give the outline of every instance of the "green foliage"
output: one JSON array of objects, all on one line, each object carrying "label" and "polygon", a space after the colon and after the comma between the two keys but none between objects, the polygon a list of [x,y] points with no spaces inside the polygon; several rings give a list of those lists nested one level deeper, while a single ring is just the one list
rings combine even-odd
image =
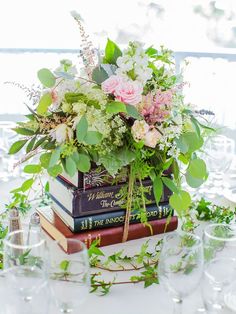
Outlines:
[{"label": "green foliage", "polygon": [[117,58],[122,55],[122,53],[120,49],[114,42],[109,39],[108,38],[107,43],[105,49],[104,63],[116,64]]},{"label": "green foliage", "polygon": [[73,177],[76,172],[77,168],[75,161],[70,157],[67,157],[66,160],[65,166],[66,168],[66,172],[70,175],[68,176]]},{"label": "green foliage", "polygon": [[126,104],[126,108],[128,116],[129,116],[137,120],[141,120],[142,118],[135,106],[128,104]]},{"label": "green foliage", "polygon": [[13,129],[16,133],[21,135],[30,136],[35,134],[35,132],[29,129],[24,128],[20,127],[17,127]]},{"label": "green foliage", "polygon": [[106,112],[112,114],[116,114],[121,112],[125,113],[127,112],[126,105],[122,102],[117,101],[113,101],[113,102],[108,103],[106,107]]},{"label": "green foliage", "polygon": [[56,79],[52,72],[48,69],[44,68],[40,70],[39,70],[37,74],[38,78],[42,84],[44,86],[50,88],[54,86],[56,82]]},{"label": "green foliage", "polygon": [[225,223],[229,224],[230,223],[235,219],[236,209],[236,208],[232,209],[229,207],[227,207],[216,205],[209,201],[207,201],[203,198],[202,197],[199,201],[194,204],[192,204],[191,209],[196,211],[196,216],[198,220],[209,221],[215,222],[218,223]]},{"label": "green foliage", "polygon": [[27,142],[29,140],[25,139],[24,140],[20,140],[16,142],[14,142],[11,146],[9,150],[9,154],[14,154],[20,151]]},{"label": "green foliage", "polygon": [[175,209],[180,217],[182,217],[184,214],[189,208],[191,204],[191,198],[188,192],[181,190],[177,193],[173,193],[170,197],[169,201],[171,206]]},{"label": "green foliage", "polygon": [[156,177],[153,182],[153,189],[156,202],[156,204],[159,204],[163,191],[163,185],[162,181],[160,177]]},{"label": "green foliage", "polygon": [[49,107],[52,103],[52,97],[50,93],[45,93],[40,99],[37,109],[37,114],[41,115],[45,115],[46,114]]},{"label": "green foliage", "polygon": [[175,139],[177,146],[183,154],[188,153],[192,153],[197,150],[199,150],[202,146],[204,142],[202,137],[197,135],[195,132],[185,132],[187,133],[183,133],[178,139]]},{"label": "green foliage", "polygon": [[85,136],[84,138],[84,142],[89,145],[95,145],[99,144],[102,140],[102,134],[97,131],[88,131]]},{"label": "green foliage", "polygon": [[90,159],[86,154],[75,152],[72,156],[72,158],[74,161],[78,170],[84,173],[88,172],[90,170],[91,166]]},{"label": "green foliage", "polygon": [[62,166],[60,164],[56,164],[58,165],[55,165],[47,169],[48,174],[53,177],[55,177],[62,173],[63,171]]},{"label": "green foliage", "polygon": [[26,165],[23,170],[25,173],[33,174],[40,173],[42,169],[41,166],[42,165],[32,164],[30,165]]},{"label": "green foliage", "polygon": [[92,78],[97,84],[101,85],[101,83],[105,81],[108,77],[108,75],[104,68],[100,65],[98,66],[93,70],[92,74]]},{"label": "green foliage", "polygon": [[76,135],[78,142],[82,143],[87,133],[88,129],[88,123],[86,118],[84,114],[80,120],[76,127]]}]

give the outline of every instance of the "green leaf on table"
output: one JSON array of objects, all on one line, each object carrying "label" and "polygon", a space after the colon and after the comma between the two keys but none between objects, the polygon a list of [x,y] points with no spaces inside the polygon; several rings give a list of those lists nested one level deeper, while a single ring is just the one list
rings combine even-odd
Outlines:
[{"label": "green leaf on table", "polygon": [[25,192],[31,188],[34,182],[34,179],[32,178],[30,179],[29,179],[23,182],[23,184],[21,186],[21,191],[24,192]]},{"label": "green leaf on table", "polygon": [[59,161],[61,152],[61,147],[58,147],[52,152],[51,157],[49,162],[49,166],[50,168],[54,166]]},{"label": "green leaf on table", "polygon": [[101,65],[100,65],[96,67],[95,67],[92,73],[92,77],[93,81],[94,81],[99,85],[105,81],[107,78],[108,80],[108,75],[107,73]]},{"label": "green leaf on table", "polygon": [[122,56],[122,52],[118,46],[112,41],[109,39],[108,38],[107,43],[105,49],[105,54],[104,61],[105,63],[116,64],[116,62],[119,56]]},{"label": "green leaf on table", "polygon": [[191,177],[204,180],[206,177],[207,179],[207,171],[205,162],[201,159],[199,158],[197,158],[190,161],[189,166],[187,170],[187,172]]},{"label": "green leaf on table", "polygon": [[191,198],[188,192],[184,191],[185,190],[180,190],[179,193],[173,193],[170,197],[169,202],[172,208],[174,208],[177,212],[180,217],[182,217],[182,214],[190,207],[191,203]]},{"label": "green leaf on table", "polygon": [[126,106],[127,114],[131,117],[138,120],[141,120],[142,118],[135,106],[128,104],[126,104]]},{"label": "green leaf on table", "polygon": [[179,191],[179,190],[175,183],[170,178],[166,177],[162,177],[162,180],[165,185],[173,192],[178,193]]},{"label": "green leaf on table", "polygon": [[30,153],[28,152],[32,151],[34,145],[36,140],[36,136],[32,138],[28,144],[26,148],[26,153]]},{"label": "green leaf on table", "polygon": [[46,169],[50,166],[49,165],[51,157],[52,154],[50,153],[43,153],[40,157],[40,162],[42,167]]},{"label": "green leaf on table", "polygon": [[113,101],[113,102],[108,103],[106,107],[106,112],[112,114],[116,114],[121,112],[125,113],[127,112],[126,105],[122,102],[117,101]]},{"label": "green leaf on table", "polygon": [[37,107],[37,113],[40,115],[45,115],[43,114],[47,113],[47,111],[49,107],[52,103],[52,97],[50,93],[45,93],[40,99],[39,103]]},{"label": "green leaf on table", "polygon": [[21,127],[17,127],[12,129],[18,134],[28,136],[34,135],[35,133],[34,131],[26,128]]},{"label": "green leaf on table", "polygon": [[25,140],[20,140],[12,144],[9,150],[9,154],[14,154],[21,150],[25,144],[26,144],[28,140],[27,139]]},{"label": "green leaf on table", "polygon": [[73,157],[68,157],[67,156],[65,165],[66,171],[69,175],[71,177],[73,177],[76,172],[77,168],[75,161],[71,158]]},{"label": "green leaf on table", "polygon": [[44,86],[50,88],[54,86],[56,82],[56,79],[52,72],[48,69],[47,68],[43,68],[39,70],[37,74],[38,78],[42,84]]},{"label": "green leaf on table", "polygon": [[81,143],[84,139],[87,133],[88,129],[88,123],[86,117],[84,116],[86,115],[82,116],[79,122],[76,127],[76,135],[78,142],[80,142]]},{"label": "green leaf on table", "polygon": [[62,166],[59,164],[58,164],[54,165],[54,166],[47,169],[48,174],[53,177],[55,177],[62,173],[63,171]]},{"label": "green leaf on table", "polygon": [[66,272],[66,270],[67,272],[70,265],[70,261],[66,260],[63,260],[60,264],[60,269]]},{"label": "green leaf on table", "polygon": [[75,163],[78,170],[84,173],[88,172],[89,171],[91,167],[90,158],[85,154],[76,152],[70,157],[72,157]]},{"label": "green leaf on table", "polygon": [[93,241],[88,250],[88,256],[91,257],[93,255],[100,256],[104,256],[104,253],[97,247],[99,244],[99,240],[94,240],[96,241]]},{"label": "green leaf on table", "polygon": [[160,177],[156,177],[153,182],[153,188],[155,200],[157,205],[159,204],[163,191],[163,185],[162,181]]},{"label": "green leaf on table", "polygon": [[35,164],[29,164],[31,165],[26,165],[23,170],[26,173],[33,174],[40,173],[42,169],[41,165]]},{"label": "green leaf on table", "polygon": [[94,145],[99,144],[102,140],[102,134],[100,132],[94,131],[88,131],[84,138],[84,142],[89,145]]}]

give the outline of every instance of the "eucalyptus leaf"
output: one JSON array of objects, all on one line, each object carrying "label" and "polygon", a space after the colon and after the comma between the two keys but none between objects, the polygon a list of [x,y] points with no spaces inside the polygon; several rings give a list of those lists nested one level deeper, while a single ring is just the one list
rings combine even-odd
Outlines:
[{"label": "eucalyptus leaf", "polygon": [[191,198],[188,192],[184,191],[185,190],[181,190],[177,193],[173,193],[170,197],[169,202],[172,208],[174,208],[177,212],[180,217],[182,217],[182,216],[186,210],[188,210],[191,204]]},{"label": "eucalyptus leaf", "polygon": [[51,157],[52,154],[50,153],[45,153],[41,155],[40,158],[40,162],[42,167],[46,169],[50,166],[49,165]]},{"label": "eucalyptus leaf", "polygon": [[109,77],[107,73],[101,65],[100,65],[95,68],[94,69],[92,73],[92,78],[96,83],[100,85]]},{"label": "eucalyptus leaf", "polygon": [[185,174],[186,181],[189,186],[193,188],[197,188],[201,186],[205,181],[205,179],[201,179],[193,177],[188,173]]},{"label": "eucalyptus leaf", "polygon": [[52,72],[48,69],[44,68],[40,70],[39,70],[37,74],[38,78],[42,84],[46,87],[50,88],[54,86],[56,82],[56,79]]},{"label": "eucalyptus leaf", "polygon": [[80,153],[79,153],[76,159],[77,160],[75,160],[72,155],[72,157],[75,161],[77,169],[82,172],[85,173],[89,171],[91,167],[90,159],[87,155]]},{"label": "eucalyptus leaf", "polygon": [[49,166],[50,168],[52,167],[59,161],[61,152],[61,147],[58,147],[52,152],[51,157],[49,162]]},{"label": "eucalyptus leaf", "polygon": [[187,170],[188,173],[191,177],[204,180],[207,176],[207,171],[205,162],[202,159],[198,158],[196,159],[191,160],[189,166]]},{"label": "eucalyptus leaf", "polygon": [[138,120],[141,120],[142,118],[135,106],[128,104],[126,104],[126,106],[127,114],[131,117]]}]

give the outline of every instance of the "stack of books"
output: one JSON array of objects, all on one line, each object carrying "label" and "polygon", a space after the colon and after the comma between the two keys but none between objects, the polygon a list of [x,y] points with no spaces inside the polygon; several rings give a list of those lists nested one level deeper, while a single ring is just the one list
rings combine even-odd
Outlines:
[{"label": "stack of books", "polygon": [[[105,171],[98,171],[96,168],[85,174],[79,172],[72,178],[65,174],[49,181],[50,187],[50,194],[52,201],[51,209],[45,208],[38,208],[42,226],[51,237],[55,239],[63,238],[77,238],[84,242],[89,247],[94,240],[98,240],[100,246],[104,246],[121,242],[123,233],[123,229],[125,218],[125,210],[122,206],[122,192],[127,178],[124,174],[117,179],[115,184],[111,184],[112,179]],[[178,221],[176,216],[170,217],[172,212],[169,206],[168,201],[171,192],[166,188],[158,208],[155,204],[155,199],[152,190],[152,183],[149,179],[142,182],[147,192],[146,197],[149,201],[147,208],[147,213],[148,221],[152,228],[153,235],[169,231],[176,230]],[[151,236],[151,229],[140,222],[140,215],[139,211],[132,211],[130,219],[129,233],[128,240]],[[71,248],[65,248],[68,252]]]}]

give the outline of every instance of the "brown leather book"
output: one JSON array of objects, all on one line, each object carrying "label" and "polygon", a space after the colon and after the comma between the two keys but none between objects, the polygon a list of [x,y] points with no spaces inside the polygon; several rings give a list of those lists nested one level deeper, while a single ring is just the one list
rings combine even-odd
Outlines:
[{"label": "brown leather book", "polygon": [[[50,207],[44,207],[36,209],[40,216],[40,220],[42,228],[55,240],[71,238],[80,240],[86,244],[88,248],[94,240],[99,240],[99,246],[105,246],[114,244],[121,243],[123,232],[123,226],[109,228],[103,229],[91,230],[84,232],[77,233],[73,233],[61,219],[56,215]],[[172,231],[176,229],[178,225],[178,219],[176,216],[172,216],[168,224],[166,219],[162,219],[148,222],[152,227],[153,235],[160,234],[164,232]],[[132,240],[140,238],[145,237],[151,236],[150,229],[142,224],[140,223],[129,225],[129,231],[128,240]],[[63,248],[66,252],[71,253],[73,248],[67,246],[66,240],[63,245],[62,244]]]}]

